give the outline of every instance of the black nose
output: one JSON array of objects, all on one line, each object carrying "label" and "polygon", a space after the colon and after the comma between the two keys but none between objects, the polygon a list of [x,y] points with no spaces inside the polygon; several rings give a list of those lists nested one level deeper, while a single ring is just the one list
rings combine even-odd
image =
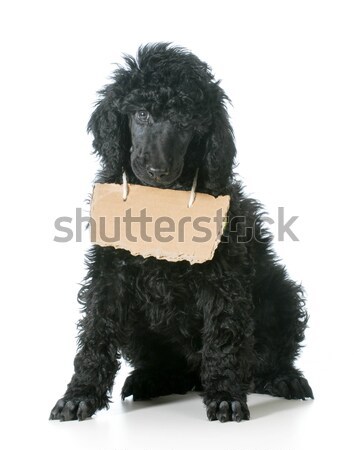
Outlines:
[{"label": "black nose", "polygon": [[168,169],[161,169],[150,167],[148,167],[147,170],[148,175],[153,179],[155,180],[159,180],[162,179],[168,175],[169,173]]}]

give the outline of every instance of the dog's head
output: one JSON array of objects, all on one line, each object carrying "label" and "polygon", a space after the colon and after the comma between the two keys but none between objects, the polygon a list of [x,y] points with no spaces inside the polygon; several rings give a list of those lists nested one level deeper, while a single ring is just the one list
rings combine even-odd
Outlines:
[{"label": "dog's head", "polygon": [[225,107],[226,96],[212,75],[208,66],[191,53],[181,48],[162,43],[140,47],[136,60],[129,56],[125,57],[126,65],[117,69],[113,76],[113,82],[100,91],[101,97],[88,125],[88,130],[93,132],[94,138],[93,144],[95,151],[101,158],[103,169],[101,173],[101,180],[109,182],[121,182],[122,172],[126,172],[130,182],[155,186],[182,189],[190,188],[195,171],[199,167],[198,187],[215,195],[221,192],[231,179],[235,149],[232,132]]},{"label": "dog's head", "polygon": [[182,128],[177,124],[173,123],[169,118],[163,116],[159,116],[150,112],[151,108],[144,108],[133,112],[129,117],[129,121],[132,144],[130,161],[132,170],[138,179],[144,183],[155,186],[169,186],[175,182],[180,176],[183,170],[186,153],[194,133],[193,127],[189,126]]}]

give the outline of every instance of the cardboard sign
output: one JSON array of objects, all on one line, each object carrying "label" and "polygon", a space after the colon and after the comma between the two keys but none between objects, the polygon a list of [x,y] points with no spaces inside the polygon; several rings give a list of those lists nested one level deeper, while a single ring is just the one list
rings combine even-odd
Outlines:
[{"label": "cardboard sign", "polygon": [[115,184],[95,184],[91,202],[91,241],[101,246],[111,246],[127,250],[133,255],[140,255],[146,258],[152,256],[158,259],[164,259],[173,262],[187,260],[192,264],[204,262],[212,258],[221,238],[230,202],[230,196],[220,196],[216,198],[208,194],[197,193],[193,205],[188,207],[190,191],[180,191],[128,184],[128,197],[123,200],[123,185]]}]

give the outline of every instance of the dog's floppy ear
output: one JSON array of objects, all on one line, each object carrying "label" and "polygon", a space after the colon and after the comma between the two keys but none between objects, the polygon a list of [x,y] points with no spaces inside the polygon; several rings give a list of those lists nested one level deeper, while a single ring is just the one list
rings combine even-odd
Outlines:
[{"label": "dog's floppy ear", "polygon": [[217,97],[216,106],[213,111],[213,121],[208,133],[206,134],[205,149],[205,154],[203,163],[200,169],[201,177],[204,182],[204,187],[211,191],[215,195],[220,194],[228,183],[231,181],[236,153],[233,131],[229,121],[229,117],[225,106],[224,101],[228,99],[221,88],[216,83],[217,93]]},{"label": "dog's floppy ear", "polygon": [[129,150],[131,146],[131,138],[130,134],[128,116],[119,112],[117,105],[117,101],[113,86],[111,85],[102,90],[100,94],[102,98],[97,102],[96,107],[90,119],[86,130],[93,133],[94,139],[93,141],[94,153],[100,157],[103,168],[103,174],[113,174],[121,176],[127,158],[129,158]]}]

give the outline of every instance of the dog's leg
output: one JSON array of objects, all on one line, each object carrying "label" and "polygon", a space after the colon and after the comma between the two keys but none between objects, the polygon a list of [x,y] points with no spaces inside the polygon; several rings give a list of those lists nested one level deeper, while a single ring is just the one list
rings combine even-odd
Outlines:
[{"label": "dog's leg", "polygon": [[300,351],[307,323],[307,314],[304,308],[304,301],[301,286],[289,279],[283,267],[268,264],[268,271],[263,279],[259,280],[254,295],[257,300],[255,307],[255,349],[258,356],[255,369],[254,386],[254,391],[258,393],[264,393],[289,399],[300,399],[313,398],[313,392],[308,382],[301,372],[293,366]]},{"label": "dog's leg", "polygon": [[118,361],[117,344],[112,334],[107,330],[111,329],[113,324],[103,318],[99,320],[88,313],[83,322],[84,331],[80,338],[80,349],[75,358],[74,363],[75,372],[64,396],[57,402],[50,415],[50,419],[58,419],[62,421],[73,420],[83,420],[91,416],[98,410],[108,406],[108,394],[111,390],[113,385],[115,375],[120,365]]},{"label": "dog's leg", "polygon": [[[57,402],[50,415],[50,419],[58,419],[62,421],[73,420],[83,420],[91,416],[98,410],[109,406],[109,395],[112,389],[115,375],[120,366],[118,349],[119,345],[119,316],[125,316],[122,312],[122,305],[118,303],[123,291],[122,286],[118,284],[119,277],[111,273],[114,264],[106,258],[102,250],[100,261],[94,260],[89,267],[88,281],[81,290],[79,296],[80,302],[84,304],[84,317],[79,323],[79,350],[74,361],[75,372],[64,396]],[[112,283],[114,279],[116,284]]]},{"label": "dog's leg", "polygon": [[204,318],[201,378],[204,391],[203,395],[209,420],[230,421],[249,420],[249,412],[246,401],[246,397],[252,375],[253,357],[253,328],[251,316],[252,305],[250,296],[243,293],[241,288],[237,294],[235,286],[227,292],[227,285],[221,280],[219,284],[219,291],[209,292],[203,295]]},{"label": "dog's leg", "polygon": [[96,315],[92,310],[87,313],[81,324],[83,330],[80,336],[79,343],[80,349],[75,358],[74,363],[75,372],[63,398],[59,400],[51,412],[50,419],[58,419],[62,421],[73,420],[83,420],[93,415],[98,410],[108,406],[108,394],[111,390],[113,385],[115,374],[119,367],[117,348],[117,342],[113,333],[114,327],[114,323],[103,316]]}]

